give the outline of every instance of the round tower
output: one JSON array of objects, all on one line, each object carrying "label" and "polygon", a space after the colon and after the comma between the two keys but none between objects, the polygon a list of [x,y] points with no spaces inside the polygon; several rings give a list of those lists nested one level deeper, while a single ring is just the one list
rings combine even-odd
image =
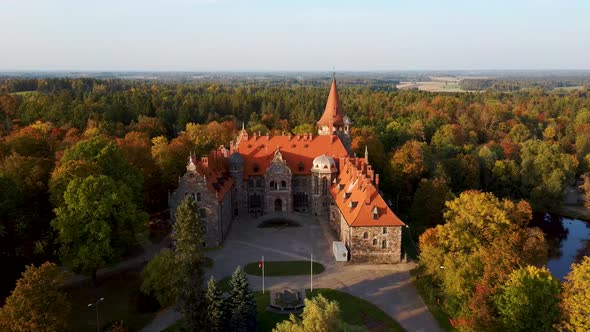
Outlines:
[{"label": "round tower", "polygon": [[337,172],[336,164],[333,158],[324,154],[315,158],[313,161],[311,170],[312,176],[312,211],[313,215],[324,216],[329,214],[330,198],[329,190],[333,180],[336,178]]}]

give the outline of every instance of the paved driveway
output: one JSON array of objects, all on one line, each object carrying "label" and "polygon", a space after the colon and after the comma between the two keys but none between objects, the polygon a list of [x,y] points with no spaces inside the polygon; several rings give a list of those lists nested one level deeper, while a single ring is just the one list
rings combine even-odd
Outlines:
[{"label": "paved driveway", "polygon": [[[335,236],[326,223],[308,215],[291,213],[290,218],[296,220],[303,227],[273,228],[256,228],[261,219],[243,218],[233,223],[231,231],[222,248],[206,253],[215,263],[207,278],[212,274],[218,280],[231,274],[237,266],[259,261],[264,254],[266,261],[281,260],[309,260],[312,253],[315,261],[321,262],[327,269],[321,274],[314,276],[313,282],[314,288],[330,288],[337,289],[367,300],[380,308],[396,320],[408,331],[441,331],[437,323],[427,309],[410,280],[409,270],[415,267],[413,263],[389,265],[358,265],[345,262],[336,262],[332,257],[331,246]],[[265,288],[310,288],[310,276],[292,276],[290,277],[265,277]],[[252,288],[257,291],[262,288],[262,277],[248,276]],[[175,322],[176,315],[172,312],[157,316],[162,320]],[[152,327],[148,326],[142,331],[157,331],[167,324],[158,324],[157,317]],[[274,216],[264,216],[265,219]]]}]

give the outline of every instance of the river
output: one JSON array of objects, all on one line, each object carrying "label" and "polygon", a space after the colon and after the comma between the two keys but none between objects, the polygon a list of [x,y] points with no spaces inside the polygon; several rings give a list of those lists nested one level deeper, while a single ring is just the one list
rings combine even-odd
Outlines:
[{"label": "river", "polygon": [[547,263],[547,267],[554,276],[562,280],[569,273],[572,263],[580,261],[582,257],[590,255],[590,222],[577,219],[572,219],[549,214],[544,214],[534,216],[533,225],[541,228],[545,234],[549,249],[549,258]]}]

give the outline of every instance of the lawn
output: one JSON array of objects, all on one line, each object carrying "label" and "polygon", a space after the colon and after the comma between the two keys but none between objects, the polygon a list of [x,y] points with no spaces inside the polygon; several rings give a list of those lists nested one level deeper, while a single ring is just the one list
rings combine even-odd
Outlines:
[{"label": "lawn", "polygon": [[[380,309],[366,301],[348,294],[336,290],[328,289],[316,289],[312,294],[306,289],[306,297],[309,298],[321,294],[327,299],[336,301],[340,304],[341,316],[346,323],[353,325],[364,326],[371,331],[405,331],[399,324]],[[259,291],[254,293],[257,304],[258,316],[258,331],[263,332],[270,332],[279,322],[289,319],[289,315],[270,312],[265,310],[270,303],[270,292],[263,294]],[[176,332],[181,331],[182,321],[180,321],[163,331],[170,332]]]},{"label": "lawn", "polygon": [[[340,291],[329,289],[315,289],[312,294],[310,290],[306,290],[306,297],[309,298],[322,294],[326,299],[338,302],[341,310],[341,318],[347,323],[353,325],[364,326],[373,331],[404,331],[400,325],[383,311],[372,304],[364,300]],[[289,315],[273,313],[266,311],[266,307],[270,304],[270,297],[268,292],[265,294],[258,292],[255,293],[258,311],[259,331],[263,332],[270,331],[280,322],[289,318]]]},{"label": "lawn", "polygon": [[146,304],[146,299],[140,296],[138,289],[140,282],[139,275],[142,268],[138,268],[116,274],[103,279],[99,278],[97,287],[89,283],[67,289],[72,304],[72,308],[69,320],[70,327],[74,331],[92,331],[96,330],[96,312],[94,306],[88,307],[88,303],[94,303],[99,298],[104,297],[104,300],[98,304],[100,324],[103,327],[115,321],[124,321],[129,327],[132,332],[140,329],[151,321],[155,317],[155,312],[147,312],[141,313],[138,309],[138,303]]},{"label": "lawn", "polygon": [[[265,261],[265,276],[282,276],[303,275],[310,274],[310,261]],[[259,266],[259,262],[253,262],[247,264],[244,268],[244,272],[251,275],[262,276],[262,270]],[[313,275],[324,272],[325,268],[321,263],[313,262]]]}]

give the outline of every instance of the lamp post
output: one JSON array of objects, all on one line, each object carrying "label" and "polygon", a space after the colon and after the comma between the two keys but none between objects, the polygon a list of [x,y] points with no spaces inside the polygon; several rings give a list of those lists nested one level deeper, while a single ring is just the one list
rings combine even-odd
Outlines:
[{"label": "lamp post", "polygon": [[88,308],[89,307],[95,306],[96,311],[97,327],[97,331],[100,332],[99,314],[98,313],[98,304],[104,300],[104,297],[102,297],[94,303],[92,303],[88,304]]}]

